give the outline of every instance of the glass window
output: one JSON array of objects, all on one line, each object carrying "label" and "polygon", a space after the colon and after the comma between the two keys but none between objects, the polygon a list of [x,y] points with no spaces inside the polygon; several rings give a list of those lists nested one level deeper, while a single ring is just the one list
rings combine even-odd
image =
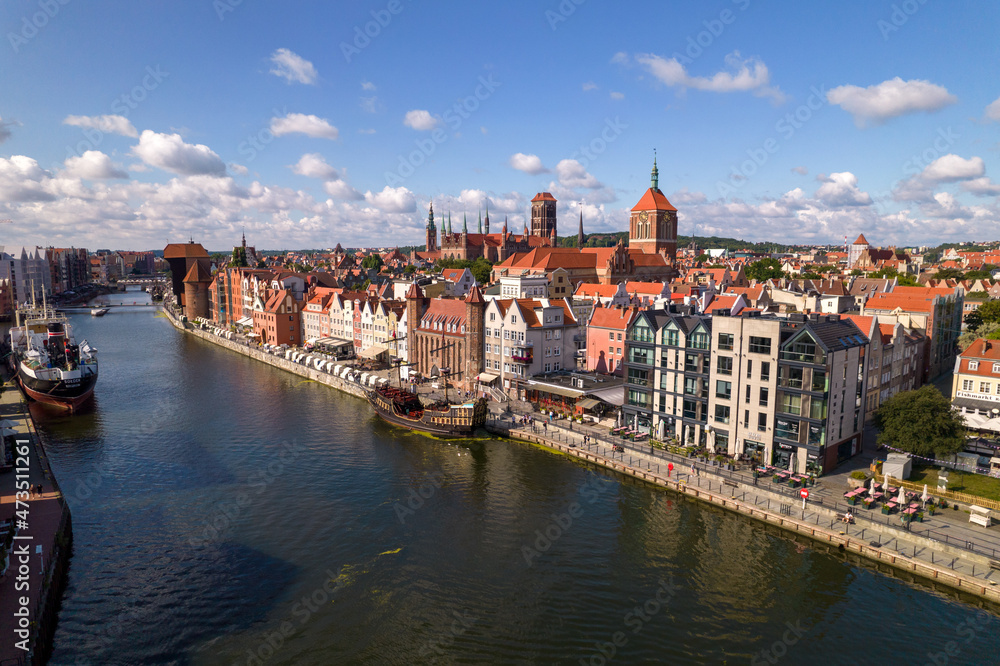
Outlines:
[{"label": "glass window", "polygon": [[803,369],[800,367],[788,367],[781,368],[781,375],[779,381],[780,385],[783,387],[795,389],[802,389],[803,385]]},{"label": "glass window", "polygon": [[698,382],[697,378],[685,378],[684,385],[684,393],[688,395],[698,395]]},{"label": "glass window", "polygon": [[761,381],[769,381],[770,369],[770,362],[762,362],[761,367]]},{"label": "glass window", "polygon": [[791,440],[798,441],[800,421],[794,420],[788,420],[777,418],[775,424],[775,436]]},{"label": "glass window", "polygon": [[768,404],[769,398],[769,389],[765,387],[761,387],[759,397],[759,405],[765,408]]},{"label": "glass window", "polygon": [[649,398],[647,393],[643,391],[634,389],[629,389],[628,394],[628,404],[635,406],[646,407],[648,404]]},{"label": "glass window", "polygon": [[699,355],[695,354],[685,354],[685,371],[698,373],[700,371]]},{"label": "glass window", "polygon": [[747,361],[746,370],[746,376],[747,380],[752,378],[752,373],[753,363],[752,359],[748,359]]},{"label": "glass window", "polygon": [[653,357],[653,352],[650,350],[634,347],[628,347],[629,363],[652,365]]},{"label": "glass window", "polygon": [[690,419],[698,419],[697,408],[697,402],[690,400],[684,400],[682,404],[683,412],[683,417]]},{"label": "glass window", "polygon": [[679,345],[679,335],[677,330],[673,329],[664,329],[662,336],[663,344],[675,347]]},{"label": "glass window", "polygon": [[708,334],[703,332],[696,332],[690,336],[688,343],[688,347],[697,349],[706,350],[709,348],[710,340]]},{"label": "glass window", "polygon": [[771,350],[771,339],[764,337],[750,336],[749,351],[751,353],[770,354]]},{"label": "glass window", "polygon": [[990,393],[990,382],[980,382],[979,387],[979,393]]},{"label": "glass window", "polygon": [[815,392],[825,392],[828,390],[829,386],[827,373],[823,370],[814,369],[812,372],[812,381],[811,390]]},{"label": "glass window", "polygon": [[639,320],[632,328],[629,335],[629,339],[638,342],[646,342],[650,343],[654,341],[652,332],[643,320]]},{"label": "glass window", "polygon": [[968,363],[969,370],[977,370],[978,366],[978,361],[969,361],[969,365]]},{"label": "glass window", "polygon": [[973,381],[971,380],[963,380],[963,383],[962,390],[971,392],[973,389]]},{"label": "glass window", "polygon": [[731,399],[732,383],[729,381],[717,380],[716,385],[716,397],[726,399]]},{"label": "glass window", "polygon": [[720,356],[717,359],[717,373],[723,375],[731,375],[732,371],[733,361],[732,357]]},{"label": "glass window", "polygon": [[758,414],[758,419],[757,430],[762,432],[766,431],[767,427],[767,414],[765,413]]},{"label": "glass window", "polygon": [[628,371],[628,383],[633,385],[644,386],[648,386],[648,377],[649,371],[643,369],[633,368],[630,367]]},{"label": "glass window", "polygon": [[800,415],[801,411],[801,396],[796,394],[782,393],[781,396],[781,402],[779,408],[779,412],[796,415]]},{"label": "glass window", "polygon": [[715,421],[720,422],[718,423],[728,424],[730,419],[730,407],[725,405],[715,405]]},{"label": "glass window", "polygon": [[718,348],[721,350],[732,350],[734,342],[734,337],[732,333],[719,333],[719,337]]},{"label": "glass window", "polygon": [[827,402],[825,399],[817,398],[811,398],[810,403],[810,410],[809,417],[816,420],[825,420],[827,417]]}]

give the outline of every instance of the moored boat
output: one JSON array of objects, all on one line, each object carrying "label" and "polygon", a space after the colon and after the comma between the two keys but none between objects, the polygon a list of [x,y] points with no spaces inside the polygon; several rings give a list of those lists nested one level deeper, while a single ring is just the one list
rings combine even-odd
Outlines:
[{"label": "moored boat", "polygon": [[91,308],[90,315],[99,317],[103,316],[109,312],[110,308],[103,308],[100,307],[96,308]]},{"label": "moored boat", "polygon": [[470,435],[477,429],[485,426],[488,408],[485,398],[481,398],[460,404],[451,404],[441,401],[425,405],[418,396],[402,389],[389,386],[382,386],[365,392],[371,405],[382,418],[393,425],[445,437],[465,437]]},{"label": "moored boat", "polygon": [[10,329],[11,364],[19,384],[26,395],[36,401],[74,410],[92,396],[98,375],[97,351],[85,340],[78,345],[73,337],[72,328],[65,316],[44,305],[40,307],[21,308],[16,311],[16,325]]}]

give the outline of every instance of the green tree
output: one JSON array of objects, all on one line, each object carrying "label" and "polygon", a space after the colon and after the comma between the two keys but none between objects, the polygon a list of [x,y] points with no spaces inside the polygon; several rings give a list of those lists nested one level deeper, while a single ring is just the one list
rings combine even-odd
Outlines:
[{"label": "green tree", "polygon": [[412,275],[417,270],[415,266],[413,264],[409,264],[404,267],[403,272],[406,275]]},{"label": "green tree", "polygon": [[963,450],[966,438],[964,417],[951,406],[950,400],[932,385],[925,385],[918,390],[899,393],[881,405],[874,415],[874,422],[879,431],[878,442],[913,454],[928,457],[952,454]]},{"label": "green tree", "polygon": [[785,275],[781,268],[781,264],[776,258],[765,258],[752,263],[747,266],[744,272],[746,277],[752,280],[763,281],[785,277]]},{"label": "green tree", "polygon": [[470,269],[476,281],[480,285],[487,285],[491,280],[493,263],[482,257],[478,257],[472,264]]},{"label": "green tree", "polygon": [[1000,323],[992,322],[983,323],[975,330],[969,330],[961,334],[958,338],[956,342],[960,350],[965,351],[976,339],[983,338],[993,340],[1000,339]]},{"label": "green tree", "polygon": [[899,286],[918,286],[919,284],[915,276],[908,273],[900,273],[896,268],[886,267],[879,271],[872,273],[870,277],[884,279],[891,279],[896,278]]},{"label": "green tree", "polygon": [[984,323],[981,314],[979,314],[978,310],[973,310],[963,318],[969,332],[975,333]]},{"label": "green tree", "polygon": [[366,269],[379,269],[383,264],[381,257],[377,254],[371,254],[364,258],[361,263],[362,267]]},{"label": "green tree", "polygon": [[934,279],[961,279],[964,277],[962,271],[956,268],[943,268],[934,274]]},{"label": "green tree", "polygon": [[982,322],[1000,322],[1000,300],[996,299],[991,299],[982,303],[976,311],[978,314]]},{"label": "green tree", "polygon": [[806,279],[811,279],[815,280],[819,279],[823,279],[823,275],[813,270],[809,270],[800,274],[799,278]]}]

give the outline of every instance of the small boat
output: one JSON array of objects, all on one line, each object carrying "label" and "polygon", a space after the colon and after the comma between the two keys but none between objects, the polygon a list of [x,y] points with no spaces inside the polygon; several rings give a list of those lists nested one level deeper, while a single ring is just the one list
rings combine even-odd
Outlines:
[{"label": "small boat", "polygon": [[103,316],[108,313],[111,309],[104,307],[104,308],[100,307],[96,308],[92,308],[89,313],[93,316],[99,317]]},{"label": "small boat", "polygon": [[418,396],[400,388],[385,385],[366,391],[366,395],[371,405],[382,418],[391,424],[410,429],[446,437],[465,437],[471,435],[477,429],[485,426],[488,409],[486,399],[480,398],[460,404],[450,404],[442,400],[425,406]]}]

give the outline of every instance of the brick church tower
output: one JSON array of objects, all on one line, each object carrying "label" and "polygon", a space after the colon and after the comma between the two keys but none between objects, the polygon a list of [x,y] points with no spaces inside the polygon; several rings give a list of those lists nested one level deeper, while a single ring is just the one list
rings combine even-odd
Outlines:
[{"label": "brick church tower", "polygon": [[530,235],[548,239],[556,234],[556,208],[557,200],[548,192],[537,193],[531,201],[531,222]]},{"label": "brick church tower", "polygon": [[629,230],[629,249],[638,249],[647,254],[662,254],[671,264],[675,263],[677,239],[677,210],[668,200],[658,187],[658,169],[655,157],[651,175],[651,186],[631,210]]},{"label": "brick church tower", "polygon": [[437,233],[434,220],[433,205],[431,202],[429,209],[425,235],[426,251],[429,252],[434,252],[438,250],[437,241]]},{"label": "brick church tower", "polygon": [[466,312],[466,351],[464,362],[462,381],[465,386],[471,388],[475,386],[476,377],[482,372],[484,365],[484,325],[486,302],[478,285],[474,285],[469,292],[465,300]]}]

